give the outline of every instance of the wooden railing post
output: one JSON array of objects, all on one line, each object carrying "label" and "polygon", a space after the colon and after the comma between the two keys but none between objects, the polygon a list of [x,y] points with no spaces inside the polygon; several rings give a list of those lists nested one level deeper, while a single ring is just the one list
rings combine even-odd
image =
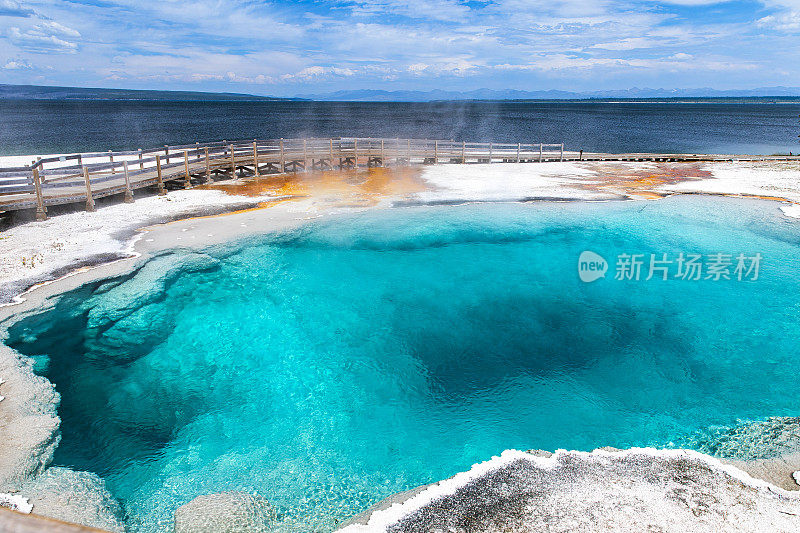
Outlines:
[{"label": "wooden railing post", "polygon": [[258,154],[258,152],[257,141],[253,141],[253,149],[254,171],[254,176],[257,180],[260,176]]},{"label": "wooden railing post", "polygon": [[563,162],[564,160],[564,145],[565,144],[561,143],[560,150],[560,161]]},{"label": "wooden railing post", "polygon": [[140,170],[143,170],[144,168],[143,157],[143,152],[141,148],[139,149],[138,150],[138,155]]},{"label": "wooden railing post", "polygon": [[381,146],[380,150],[381,158],[381,166],[383,167],[387,166],[385,164],[385,158],[384,141],[385,140],[381,139]]},{"label": "wooden railing post", "polygon": [[489,145],[489,163],[492,163],[493,155],[493,143],[490,142]]},{"label": "wooden railing post", "polygon": [[334,164],[334,157],[333,144],[333,140],[331,137],[330,142],[330,151],[329,155],[330,159],[330,168],[332,171]]},{"label": "wooden railing post", "polygon": [[231,178],[235,180],[236,174],[236,165],[235,160],[234,145],[229,145],[229,146],[231,162]]},{"label": "wooden railing post", "polygon": [[540,143],[539,150],[539,162],[543,162],[543,145],[544,144]]},{"label": "wooden railing post", "polygon": [[200,147],[200,143],[198,142],[196,142],[196,159],[199,161],[201,158]]},{"label": "wooden railing post", "polygon": [[208,146],[204,148],[205,162],[205,180],[207,184],[212,182],[210,166],[209,150]]},{"label": "wooden railing post", "polygon": [[285,157],[284,140],[282,137],[280,140],[280,162],[281,172],[284,173],[286,172],[285,165]]},{"label": "wooden railing post", "polygon": [[108,151],[109,155],[110,161],[112,165],[111,168],[111,173],[114,174],[116,173],[116,170],[114,165],[113,164],[114,163],[113,152],[110,150]]},{"label": "wooden railing post", "polygon": [[395,164],[399,166],[400,162],[400,138],[397,138],[395,144]]},{"label": "wooden railing post", "polygon": [[411,165],[411,140],[409,139],[407,139],[407,164]]},{"label": "wooden railing post", "polygon": [[85,182],[86,192],[86,211],[91,212],[95,211],[95,204],[92,196],[92,192],[90,178],[88,168],[85,166],[83,166],[83,174]]},{"label": "wooden railing post", "polygon": [[128,162],[123,160],[123,167],[125,183],[125,188],[124,203],[133,203],[134,199],[133,198],[133,191],[132,191],[129,177]]},{"label": "wooden railing post", "polygon": [[164,183],[162,174],[161,159],[161,155],[157,153],[156,157],[157,179],[157,184],[159,188],[159,195],[166,195],[166,191]]},{"label": "wooden railing post", "polygon": [[516,159],[516,163],[519,163],[520,161],[521,143],[518,143],[517,150]]},{"label": "wooden railing post", "polygon": [[434,164],[438,164],[438,140],[435,140],[434,143]]},{"label": "wooden railing post", "polygon": [[47,211],[43,201],[43,197],[41,181],[38,166],[34,166],[33,171],[33,178],[36,197],[37,198],[36,217],[36,221],[42,221],[47,219],[46,211]]},{"label": "wooden railing post", "polygon": [[355,138],[354,141],[354,168],[357,169],[358,167],[358,153],[357,142],[357,138]]},{"label": "wooden railing post", "polygon": [[[303,152],[304,168],[304,172],[308,172],[308,160],[307,145],[307,141],[304,137],[303,142]],[[312,167],[313,165],[313,158],[312,160]]]},{"label": "wooden railing post", "polygon": [[461,163],[464,164],[466,163],[466,142],[464,141],[462,141],[461,158]]},{"label": "wooden railing post", "polygon": [[189,168],[189,154],[188,150],[184,150],[185,180],[184,189],[191,189],[191,178]]},{"label": "wooden railing post", "polygon": [[168,145],[165,145],[165,161],[168,166],[170,162],[169,147]]}]

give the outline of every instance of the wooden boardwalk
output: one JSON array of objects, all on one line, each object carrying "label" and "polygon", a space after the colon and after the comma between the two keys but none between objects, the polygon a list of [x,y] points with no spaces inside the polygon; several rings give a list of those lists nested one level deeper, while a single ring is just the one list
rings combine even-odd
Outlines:
[{"label": "wooden boardwalk", "polygon": [[155,186],[161,194],[166,194],[167,186],[188,188],[220,178],[247,177],[259,178],[280,173],[410,164],[582,161],[712,161],[751,160],[798,160],[797,157],[740,156],[669,154],[602,154],[565,151],[563,144],[472,143],[437,140],[352,138],[311,138],[202,143],[145,150],[75,154],[38,159],[29,166],[0,168],[0,211],[36,209],[37,220],[44,220],[49,205],[85,202],[86,210],[94,210],[94,199],[117,194],[132,203],[135,189]]}]

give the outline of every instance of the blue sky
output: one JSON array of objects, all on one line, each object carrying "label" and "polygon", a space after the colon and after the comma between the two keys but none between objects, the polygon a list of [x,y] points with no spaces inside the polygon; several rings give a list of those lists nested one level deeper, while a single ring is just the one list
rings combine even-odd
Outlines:
[{"label": "blue sky", "polygon": [[640,87],[732,89],[783,85],[800,87],[800,0],[729,1],[681,0],[670,2],[599,0],[371,0],[268,2],[261,0],[200,0],[194,3],[171,0],[0,0],[0,83],[247,92],[282,96],[364,88],[393,90],[550,89],[585,91]]}]

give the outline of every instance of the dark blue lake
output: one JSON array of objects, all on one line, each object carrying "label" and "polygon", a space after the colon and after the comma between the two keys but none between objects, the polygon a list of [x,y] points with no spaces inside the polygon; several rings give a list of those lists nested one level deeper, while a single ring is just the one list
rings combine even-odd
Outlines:
[{"label": "dark blue lake", "polygon": [[0,100],[0,155],[132,149],[226,139],[331,136],[415,137],[473,141],[566,143],[567,149],[608,152],[744,153],[756,154],[800,152],[798,143],[800,104],[738,103],[681,103],[533,102],[485,102],[371,103],[282,101],[268,102],[54,100]]}]

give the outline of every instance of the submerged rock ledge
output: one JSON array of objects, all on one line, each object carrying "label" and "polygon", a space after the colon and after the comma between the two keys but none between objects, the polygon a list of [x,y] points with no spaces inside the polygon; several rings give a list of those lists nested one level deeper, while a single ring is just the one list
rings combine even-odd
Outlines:
[{"label": "submerged rock ledge", "polygon": [[[78,472],[65,468],[50,466],[55,449],[60,441],[60,420],[56,413],[60,398],[53,385],[46,379],[33,373],[32,361],[0,343],[0,392],[4,397],[0,404],[0,491],[33,506],[32,512],[47,517],[99,528],[113,532],[124,532],[121,508],[108,491],[103,480],[94,473]],[[0,521],[0,531],[5,525]]]},{"label": "submerged rock ledge", "polygon": [[592,452],[564,451],[550,452],[506,450],[499,456],[446,480],[388,499],[343,525],[340,533],[460,531],[510,532],[569,531],[678,532],[727,531],[797,531],[800,526],[800,492],[783,490],[709,456],[690,450],[658,450],[650,448],[634,448],[627,450],[601,449]]}]

